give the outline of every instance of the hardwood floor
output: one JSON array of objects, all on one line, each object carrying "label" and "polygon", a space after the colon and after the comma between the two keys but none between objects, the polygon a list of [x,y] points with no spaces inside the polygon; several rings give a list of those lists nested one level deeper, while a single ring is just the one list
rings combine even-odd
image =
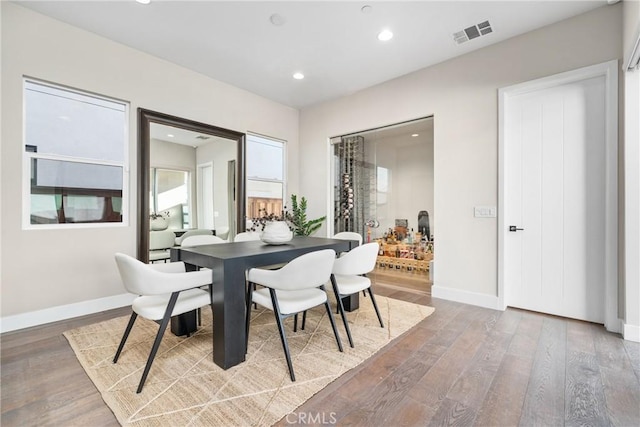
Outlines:
[{"label": "hardwood floor", "polygon": [[400,272],[396,272],[388,269],[376,268],[370,273],[366,275],[371,278],[374,283],[381,283],[389,287],[394,287],[400,290],[404,290],[422,293],[427,295],[431,295],[431,291],[432,283],[429,279],[428,274],[422,273],[408,273],[404,271]]},{"label": "hardwood floor", "polygon": [[[432,298],[424,293],[403,291],[395,287],[375,286],[378,294],[436,307],[436,312],[367,361],[329,385],[278,424],[284,426],[296,423],[303,425],[322,424],[377,426],[471,425],[492,426],[529,425],[559,426],[563,425],[640,426],[640,344],[621,340],[619,335],[606,332],[602,326],[541,314],[512,309],[501,312]],[[130,313],[128,307],[89,316],[4,334],[1,338],[1,426],[118,426],[116,420],[77,361],[62,332],[79,326]]]}]

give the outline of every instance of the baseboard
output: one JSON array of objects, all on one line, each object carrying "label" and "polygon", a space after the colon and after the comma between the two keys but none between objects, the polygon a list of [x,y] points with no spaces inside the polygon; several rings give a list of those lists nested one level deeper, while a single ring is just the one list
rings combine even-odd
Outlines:
[{"label": "baseboard", "polygon": [[431,290],[432,297],[468,304],[482,307],[497,310],[504,310],[501,306],[499,299],[497,296],[490,295],[472,292],[457,289],[434,285]]},{"label": "baseboard", "polygon": [[635,342],[640,342],[640,326],[627,324],[623,324],[623,332],[622,334],[624,339],[627,340]]},{"label": "baseboard", "polygon": [[131,304],[135,296],[129,293],[85,301],[77,303],[59,306],[0,318],[0,332],[3,333],[62,320],[68,319],[126,306]]}]

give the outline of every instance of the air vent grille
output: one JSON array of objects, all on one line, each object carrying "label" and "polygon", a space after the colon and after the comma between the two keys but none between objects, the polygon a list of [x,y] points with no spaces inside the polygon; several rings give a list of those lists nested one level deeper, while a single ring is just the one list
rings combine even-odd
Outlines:
[{"label": "air vent grille", "polygon": [[493,32],[492,28],[488,20],[464,29],[453,34],[454,41],[458,44],[461,44],[473,39],[486,35]]}]

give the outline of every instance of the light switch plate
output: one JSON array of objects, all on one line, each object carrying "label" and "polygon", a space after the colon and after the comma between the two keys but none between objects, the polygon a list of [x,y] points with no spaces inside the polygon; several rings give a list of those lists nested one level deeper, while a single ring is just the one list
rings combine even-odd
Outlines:
[{"label": "light switch plate", "polygon": [[497,215],[497,208],[492,206],[478,206],[474,207],[474,217],[479,218],[495,218]]}]

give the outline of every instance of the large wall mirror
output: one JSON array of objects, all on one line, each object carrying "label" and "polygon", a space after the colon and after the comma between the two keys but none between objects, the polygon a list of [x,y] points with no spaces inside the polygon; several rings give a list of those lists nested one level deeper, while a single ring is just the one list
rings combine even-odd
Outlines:
[{"label": "large wall mirror", "polygon": [[245,229],[245,134],[165,114],[138,108],[138,258],[144,262],[161,260],[168,256],[168,248],[187,233],[211,232],[227,240]]}]

